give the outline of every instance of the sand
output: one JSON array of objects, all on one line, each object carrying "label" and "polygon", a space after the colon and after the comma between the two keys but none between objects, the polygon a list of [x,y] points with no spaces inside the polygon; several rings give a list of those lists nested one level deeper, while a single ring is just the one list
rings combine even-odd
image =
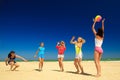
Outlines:
[{"label": "sand", "polygon": [[40,72],[36,69],[38,69],[38,62],[17,62],[21,65],[20,66],[17,70],[18,71],[9,71],[9,67],[11,66],[6,66],[4,62],[0,62],[0,80],[120,80],[120,61],[103,61],[101,62],[102,70],[102,76],[98,78],[94,77],[95,73],[96,75],[96,70],[95,65],[93,61],[83,61],[83,64],[84,70],[86,74],[82,75],[83,74],[76,74],[75,72],[75,68],[73,62],[74,61],[65,61],[64,64],[65,71],[63,72],[59,72],[59,69],[58,62],[45,62],[44,65],[43,71]]}]

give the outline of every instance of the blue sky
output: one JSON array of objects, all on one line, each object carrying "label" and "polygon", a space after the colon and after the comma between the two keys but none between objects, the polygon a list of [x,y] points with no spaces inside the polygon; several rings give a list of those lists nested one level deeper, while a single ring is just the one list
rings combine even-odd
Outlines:
[{"label": "blue sky", "polygon": [[[74,46],[69,43],[71,38],[73,35],[77,37],[79,36],[83,37],[86,41],[86,42],[83,46],[83,51],[84,59],[89,58],[93,58],[94,46],[94,36],[91,30],[92,23],[92,17],[93,19],[96,15],[100,14],[101,16],[106,18],[105,25],[105,37],[103,47],[104,51],[103,58],[120,58],[120,51],[119,47],[120,43],[119,31],[120,27],[119,18],[120,18],[119,13],[120,15],[119,8],[119,2],[117,1],[110,0],[109,2],[104,0],[74,0],[23,0],[1,0],[0,3],[0,59],[4,59],[11,50],[14,50],[17,54],[22,56],[28,59],[33,59],[33,56],[38,48],[40,42],[44,42],[46,50],[45,55],[45,59],[57,59],[57,51],[55,47],[57,42],[63,40],[67,43],[66,44],[67,49],[65,52],[65,59],[74,59],[75,52],[74,50]],[[101,27],[101,23],[97,23],[96,25],[96,29],[99,27]]]}]

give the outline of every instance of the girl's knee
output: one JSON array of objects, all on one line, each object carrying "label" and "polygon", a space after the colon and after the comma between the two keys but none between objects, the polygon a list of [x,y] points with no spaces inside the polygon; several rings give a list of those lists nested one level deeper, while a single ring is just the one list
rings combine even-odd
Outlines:
[{"label": "girl's knee", "polygon": [[14,66],[18,67],[21,66],[17,64]]},{"label": "girl's knee", "polygon": [[74,65],[78,64],[76,63],[78,62],[74,61]]},{"label": "girl's knee", "polygon": [[97,62],[95,59],[94,61],[95,65]]},{"label": "girl's knee", "polygon": [[43,64],[43,62],[40,63]]},{"label": "girl's knee", "polygon": [[59,61],[60,64],[62,64],[62,61]]},{"label": "girl's knee", "polygon": [[14,62],[11,62],[8,64],[13,65],[14,65]]},{"label": "girl's knee", "polygon": [[99,62],[98,61],[94,61],[95,64],[98,65],[99,65]]}]

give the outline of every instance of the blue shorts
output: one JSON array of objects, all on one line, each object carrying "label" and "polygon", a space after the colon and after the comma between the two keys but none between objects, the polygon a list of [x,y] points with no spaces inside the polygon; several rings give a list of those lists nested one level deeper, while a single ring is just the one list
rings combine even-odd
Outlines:
[{"label": "blue shorts", "polygon": [[44,60],[44,54],[39,54],[38,56],[39,58],[43,58]]}]

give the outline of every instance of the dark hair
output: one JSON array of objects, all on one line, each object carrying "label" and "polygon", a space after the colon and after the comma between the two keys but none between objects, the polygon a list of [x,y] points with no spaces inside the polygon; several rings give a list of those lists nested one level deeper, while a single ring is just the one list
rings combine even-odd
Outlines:
[{"label": "dark hair", "polygon": [[14,53],[15,55],[15,51],[11,51],[8,55],[8,58],[11,58],[11,53]]},{"label": "dark hair", "polygon": [[104,33],[102,29],[103,28],[98,28],[98,31],[96,35],[97,35],[103,38]]}]

